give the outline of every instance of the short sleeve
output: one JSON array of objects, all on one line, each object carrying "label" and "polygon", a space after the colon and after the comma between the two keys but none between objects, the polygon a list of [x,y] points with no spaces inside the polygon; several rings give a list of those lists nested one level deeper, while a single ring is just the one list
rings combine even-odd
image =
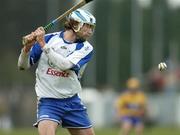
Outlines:
[{"label": "short sleeve", "polygon": [[[31,66],[35,64],[36,62],[37,64],[37,62],[40,58],[42,51],[42,50],[39,44],[38,43],[34,43],[36,44],[32,47],[30,54],[30,64]],[[48,41],[56,34],[49,34],[45,35],[45,42],[48,43]]]},{"label": "short sleeve", "polygon": [[91,58],[93,54],[93,48],[90,44],[85,42],[83,46],[79,49],[76,49],[72,54],[67,57],[67,59],[71,61],[74,65],[73,69],[76,70],[80,69],[80,68],[88,62],[89,62],[89,61]]}]

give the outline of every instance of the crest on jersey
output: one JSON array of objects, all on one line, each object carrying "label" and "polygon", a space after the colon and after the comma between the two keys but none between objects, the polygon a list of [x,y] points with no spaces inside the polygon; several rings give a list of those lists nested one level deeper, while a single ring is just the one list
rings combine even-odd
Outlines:
[{"label": "crest on jersey", "polygon": [[87,45],[87,47],[85,47],[85,51],[88,51],[90,49]]},{"label": "crest on jersey", "polygon": [[63,49],[67,49],[67,47],[66,46],[62,46],[59,48]]},{"label": "crest on jersey", "polygon": [[48,65],[53,68],[55,68],[55,66],[48,58]]}]

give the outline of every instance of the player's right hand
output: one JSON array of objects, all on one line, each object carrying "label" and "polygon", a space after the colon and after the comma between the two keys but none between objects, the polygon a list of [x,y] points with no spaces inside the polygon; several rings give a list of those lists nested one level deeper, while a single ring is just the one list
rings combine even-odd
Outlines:
[{"label": "player's right hand", "polygon": [[36,36],[34,32],[32,32],[32,33],[27,35],[23,37],[23,45],[25,46],[34,44],[36,41]]},{"label": "player's right hand", "polygon": [[45,31],[43,27],[41,27],[43,26],[39,27],[34,31],[35,37],[36,35],[36,40],[42,48],[45,46],[45,41],[44,37],[45,35]]},{"label": "player's right hand", "polygon": [[35,44],[36,40],[36,36],[34,32],[32,32],[32,33],[27,35],[23,37],[23,39],[25,42],[26,43],[22,45],[24,45],[24,50],[26,53],[29,52],[29,51],[34,44]]}]

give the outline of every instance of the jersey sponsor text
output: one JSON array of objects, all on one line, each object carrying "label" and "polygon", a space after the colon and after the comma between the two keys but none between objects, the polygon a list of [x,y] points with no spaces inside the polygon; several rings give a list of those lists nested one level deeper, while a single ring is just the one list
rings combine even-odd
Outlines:
[{"label": "jersey sponsor text", "polygon": [[45,72],[49,75],[51,75],[61,77],[69,77],[69,73],[65,71],[58,71],[52,68],[48,68],[47,72]]}]

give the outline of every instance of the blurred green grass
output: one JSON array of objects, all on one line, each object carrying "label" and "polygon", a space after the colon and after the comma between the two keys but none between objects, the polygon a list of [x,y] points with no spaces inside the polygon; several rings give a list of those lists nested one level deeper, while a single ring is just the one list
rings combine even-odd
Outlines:
[{"label": "blurred green grass", "polygon": [[[145,135],[180,135],[180,128],[176,127],[178,128],[172,127],[173,128],[169,127],[153,127],[151,128],[146,128],[144,134]],[[6,131],[0,130],[0,135],[38,135],[37,130],[38,129],[33,128],[31,129],[14,129],[10,131]],[[96,135],[118,135],[119,131],[119,129],[117,128],[105,128],[101,129],[95,129],[95,131]],[[64,129],[59,128],[57,132],[57,135],[69,135],[67,131]],[[135,135],[133,133],[133,131],[131,135]]]}]

